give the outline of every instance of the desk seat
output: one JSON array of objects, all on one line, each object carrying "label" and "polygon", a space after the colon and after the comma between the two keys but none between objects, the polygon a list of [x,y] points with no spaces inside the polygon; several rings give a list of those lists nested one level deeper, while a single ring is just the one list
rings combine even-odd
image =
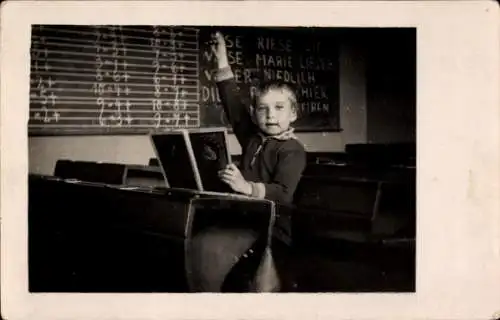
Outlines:
[{"label": "desk seat", "polygon": [[293,215],[293,234],[296,239],[304,240],[308,238],[335,238],[358,242],[366,242],[393,236],[400,230],[408,231],[403,237],[414,238],[415,212],[415,186],[410,182],[405,183],[370,179],[352,178],[333,178],[328,176],[304,175],[301,180],[295,198],[295,207]]}]

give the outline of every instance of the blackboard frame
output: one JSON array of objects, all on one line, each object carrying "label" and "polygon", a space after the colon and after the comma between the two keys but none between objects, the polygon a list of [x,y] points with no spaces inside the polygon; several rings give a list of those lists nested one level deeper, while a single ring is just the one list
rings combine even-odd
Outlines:
[{"label": "blackboard frame", "polygon": [[[207,106],[201,99],[202,73],[199,68],[200,79],[199,90],[199,122],[194,127],[192,123],[187,127],[180,126],[156,129],[153,124],[149,127],[142,125],[129,125],[115,126],[111,123],[105,124],[106,126],[100,127],[83,123],[79,124],[75,123],[75,126],[63,125],[59,127],[51,124],[48,129],[39,123],[31,128],[31,114],[28,126],[28,136],[32,137],[55,136],[87,136],[104,135],[111,136],[134,135],[145,135],[158,132],[168,132],[175,129],[210,128],[225,126],[228,132],[232,134],[232,129],[227,124],[222,113],[222,123],[213,120],[210,116],[205,119]],[[344,28],[300,27],[256,26],[193,26],[187,25],[185,26],[158,26],[177,29],[184,28],[197,31],[198,51],[200,63],[199,67],[202,68],[203,47],[207,46],[202,35],[215,28],[220,29],[232,30],[237,33],[246,28],[250,35],[261,34],[268,35],[263,31],[282,32],[284,37],[307,38],[318,35],[320,40],[324,40],[325,34],[335,40],[340,40]],[[321,111],[310,119],[308,114],[303,120],[299,119],[295,126],[296,132],[342,132],[340,114],[340,105],[339,96],[340,92],[339,73],[341,63],[338,48],[339,42],[334,40],[336,49],[328,54],[333,58],[329,63],[333,66],[335,80],[329,88],[335,88],[333,92],[337,91],[330,102],[332,107],[331,111]],[[63,100],[62,107],[71,110],[72,106],[65,107]],[[51,28],[64,26],[50,25]],[[117,26],[113,26],[101,26],[102,28]],[[131,26],[122,24],[124,28]],[[77,27],[69,24],[70,28]],[[65,120],[73,121],[70,117]],[[246,69],[250,70],[256,68],[252,67]],[[30,114],[32,106],[30,101]],[[44,25],[33,25],[32,27],[39,26]],[[93,27],[88,25],[82,27]],[[142,26],[147,28],[153,26]]]},{"label": "blackboard frame", "polygon": [[[184,128],[172,128],[157,130],[144,130],[144,132],[132,131],[126,128],[118,129],[105,130],[105,128],[99,129],[84,129],[73,130],[65,129],[62,131],[56,131],[53,129],[48,129],[46,133],[41,130],[34,132],[28,132],[28,137],[69,137],[76,136],[74,137],[91,136],[148,136],[151,134],[169,132],[182,129]],[[318,133],[322,132],[329,133],[341,133],[345,130],[341,129],[343,128],[333,129],[316,128],[308,129],[295,128],[295,133]],[[198,128],[189,128],[189,130],[194,129],[213,129],[219,127],[202,127]],[[232,128],[226,128],[227,134],[233,134]]]}]

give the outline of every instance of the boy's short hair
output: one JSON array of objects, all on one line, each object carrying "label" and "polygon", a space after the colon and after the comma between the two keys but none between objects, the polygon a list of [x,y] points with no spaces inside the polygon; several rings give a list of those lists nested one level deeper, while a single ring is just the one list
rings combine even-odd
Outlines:
[{"label": "boy's short hair", "polygon": [[297,97],[295,92],[295,88],[291,85],[282,81],[268,81],[264,82],[259,82],[256,87],[256,91],[252,96],[252,105],[256,108],[259,97],[263,94],[271,90],[279,90],[287,92],[289,94],[289,98],[291,105],[291,107],[294,112],[298,112],[298,104]]}]

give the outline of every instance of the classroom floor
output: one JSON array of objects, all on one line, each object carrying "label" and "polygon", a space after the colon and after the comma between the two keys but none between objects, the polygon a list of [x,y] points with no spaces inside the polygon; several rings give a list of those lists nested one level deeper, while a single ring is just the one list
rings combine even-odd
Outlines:
[{"label": "classroom floor", "polygon": [[368,245],[347,243],[340,241],[323,241],[323,243],[316,243],[314,247],[308,246],[300,256],[298,268],[302,271],[298,277],[298,287],[297,291],[302,292],[415,292],[415,273],[414,250],[410,248],[376,248]]}]

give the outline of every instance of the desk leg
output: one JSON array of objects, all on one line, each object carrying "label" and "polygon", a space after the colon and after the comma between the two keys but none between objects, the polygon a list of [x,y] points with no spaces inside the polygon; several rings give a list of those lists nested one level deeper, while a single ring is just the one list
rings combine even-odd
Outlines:
[{"label": "desk leg", "polygon": [[249,229],[235,228],[222,228],[214,227],[203,230],[194,236],[190,244],[191,248],[190,252],[193,282],[195,292],[221,292],[222,285],[227,275],[245,252],[249,250],[258,238],[258,232]]}]

